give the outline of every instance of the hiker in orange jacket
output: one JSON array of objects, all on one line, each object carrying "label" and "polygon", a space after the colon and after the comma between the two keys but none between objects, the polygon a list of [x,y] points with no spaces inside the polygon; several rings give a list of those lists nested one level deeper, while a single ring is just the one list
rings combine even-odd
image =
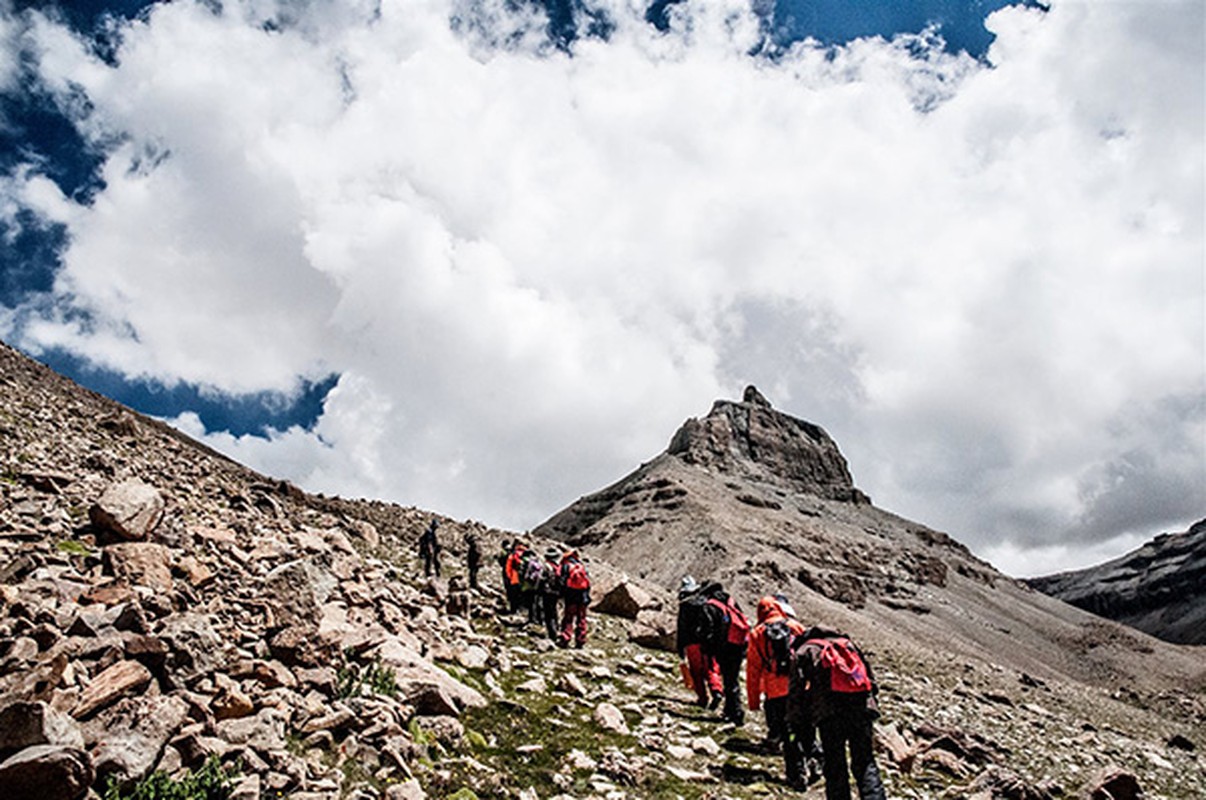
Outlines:
[{"label": "hiker in orange jacket", "polygon": [[510,612],[514,613],[523,607],[523,598],[521,588],[520,564],[527,549],[526,545],[516,539],[511,550],[504,561],[504,584]]},{"label": "hiker in orange jacket", "polygon": [[771,595],[760,599],[757,608],[757,623],[750,631],[746,670],[747,698],[750,711],[758,711],[765,696],[765,709],[768,732],[768,744],[774,749],[781,749],[785,760],[786,776],[789,783],[797,787],[804,783],[805,743],[797,737],[789,737],[786,718],[790,673],[790,660],[793,640],[806,630],[801,623],[785,614],[778,601]]}]

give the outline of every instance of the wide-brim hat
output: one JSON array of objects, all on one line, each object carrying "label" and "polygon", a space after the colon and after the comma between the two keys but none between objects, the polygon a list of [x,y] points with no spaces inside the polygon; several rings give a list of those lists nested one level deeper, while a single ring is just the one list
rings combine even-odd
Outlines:
[{"label": "wide-brim hat", "polygon": [[551,546],[546,549],[544,555],[545,559],[554,560],[560,557],[561,553],[558,547]]}]

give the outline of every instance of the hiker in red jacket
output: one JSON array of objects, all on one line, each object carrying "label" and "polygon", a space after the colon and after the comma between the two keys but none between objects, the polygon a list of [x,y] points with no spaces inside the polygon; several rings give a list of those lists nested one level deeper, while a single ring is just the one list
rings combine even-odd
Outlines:
[{"label": "hiker in red jacket", "polygon": [[576,648],[584,647],[587,636],[587,610],[590,600],[590,580],[586,569],[576,551],[570,550],[563,555],[558,574],[565,606],[558,643],[560,647],[568,647],[572,637]]},{"label": "hiker in red jacket", "polygon": [[877,688],[869,663],[859,649],[842,633],[817,625],[798,637],[793,653],[788,700],[788,724],[793,734],[805,731],[808,725],[815,725],[819,731],[823,753],[826,800],[850,800],[850,776],[854,778],[860,800],[885,800],[885,793],[872,750],[872,723],[879,715],[876,698]]},{"label": "hiker in red jacket", "polygon": [[698,706],[716,710],[723,698],[723,682],[719,667],[713,657],[704,654],[699,636],[704,599],[700,594],[700,586],[692,576],[688,575],[682,579],[679,592],[679,605],[676,630],[676,647],[687,686],[695,692]]},{"label": "hiker in red jacket", "polygon": [[794,639],[806,630],[803,625],[785,614],[779,602],[771,595],[760,599],[757,609],[757,624],[750,630],[746,670],[747,698],[750,712],[759,710],[765,696],[765,710],[768,733],[768,744],[775,750],[781,750],[784,756],[788,783],[796,787],[807,786],[804,776],[805,751],[803,739],[799,737],[789,737],[786,719],[792,646]]}]

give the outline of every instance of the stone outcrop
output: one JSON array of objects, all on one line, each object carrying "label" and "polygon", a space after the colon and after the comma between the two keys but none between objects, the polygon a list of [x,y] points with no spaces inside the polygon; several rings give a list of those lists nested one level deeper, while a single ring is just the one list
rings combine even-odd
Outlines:
[{"label": "stone outcrop", "polygon": [[1097,615],[1121,622],[1167,641],[1186,644],[1206,644],[1206,520],[1201,520],[1182,533],[1161,535],[1131,553],[1090,568],[1026,580],[1029,585],[1045,593]]},{"label": "stone outcrop", "polygon": [[754,386],[745,389],[743,402],[717,401],[704,419],[689,419],[675,434],[667,450],[668,454],[723,475],[737,475],[784,487],[792,491],[843,502],[869,503],[870,499],[854,486],[846,461],[836,444],[821,427],[775,410]]}]

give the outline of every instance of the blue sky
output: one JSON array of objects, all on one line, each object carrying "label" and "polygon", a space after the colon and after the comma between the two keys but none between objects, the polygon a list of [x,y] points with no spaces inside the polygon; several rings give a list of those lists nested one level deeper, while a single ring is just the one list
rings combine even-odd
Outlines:
[{"label": "blue sky", "polygon": [[778,407],[827,427],[843,448],[858,482],[881,506],[950,532],[1010,572],[1039,572],[1098,561],[1206,514],[1206,386],[1202,299],[1202,8],[1201,3],[755,2],[672,3],[638,14],[622,2],[527,4],[457,0],[415,8],[399,2],[70,3],[58,8],[3,0],[0,15],[0,336],[93,388],[167,420],[255,467],[315,490],[378,497],[523,529],[658,452],[680,422],[755,382]]},{"label": "blue sky", "polygon": [[[322,411],[322,400],[338,379],[336,375],[304,379],[290,392],[263,391],[234,395],[179,380],[168,385],[149,377],[133,378],[92,363],[67,350],[52,347],[40,353],[41,358],[57,370],[144,413],[171,418],[188,410],[197,414],[207,429],[242,435],[299,425],[310,430]],[[787,1],[771,6],[762,16],[769,38],[780,48],[810,38],[828,46],[839,46],[861,37],[892,37],[898,34],[932,31],[942,37],[948,53],[966,52],[982,60],[994,36],[983,26],[987,14],[1011,3],[1006,0],[967,2],[924,0],[916,2],[851,2],[847,0]],[[87,203],[103,185],[100,173],[105,157],[105,143],[88,142],[73,125],[73,116],[40,86],[31,69],[22,76],[19,90],[0,95],[0,113],[6,123],[0,132],[0,168],[11,170],[32,163],[67,195]],[[1,248],[0,303],[11,308],[50,290],[66,236],[64,226],[41,222],[23,209],[12,222],[0,221]],[[36,8],[61,21],[107,59],[112,59],[120,41],[119,28],[145,15],[155,3],[136,0],[121,2],[74,0],[68,3],[14,3],[13,11]],[[580,3],[548,2],[548,35],[568,48],[579,38],[582,19],[591,19]],[[669,3],[654,3],[648,17],[663,25]]]}]

